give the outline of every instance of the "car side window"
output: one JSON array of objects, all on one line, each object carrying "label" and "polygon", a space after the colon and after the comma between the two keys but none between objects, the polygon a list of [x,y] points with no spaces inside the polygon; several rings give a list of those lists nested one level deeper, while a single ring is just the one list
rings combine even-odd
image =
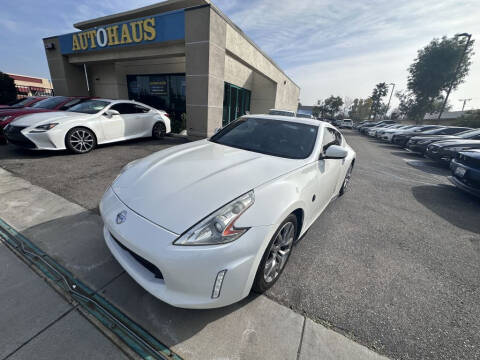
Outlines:
[{"label": "car side window", "polygon": [[118,111],[121,114],[134,114],[139,112],[136,107],[136,104],[128,103],[117,103],[112,106],[111,109]]},{"label": "car side window", "polygon": [[343,138],[341,134],[337,131],[333,129],[330,129],[333,131],[336,141],[335,145],[337,145],[341,146],[343,142]]},{"label": "car side window", "polygon": [[137,113],[147,113],[151,110],[149,108],[136,104],[134,106],[136,110]]},{"label": "car side window", "polygon": [[336,131],[329,127],[326,127],[324,132],[322,146],[323,144],[323,151],[325,151],[330,145],[337,144],[337,138],[335,134]]}]

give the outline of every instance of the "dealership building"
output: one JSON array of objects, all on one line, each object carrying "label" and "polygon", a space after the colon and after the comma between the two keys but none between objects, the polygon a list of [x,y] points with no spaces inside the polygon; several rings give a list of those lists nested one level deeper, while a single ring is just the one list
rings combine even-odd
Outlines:
[{"label": "dealership building", "polygon": [[265,113],[270,107],[296,111],[300,89],[282,70],[229,19],[208,0],[170,0],[137,9],[73,24],[80,31],[43,39],[55,95],[89,95],[97,97],[119,99],[133,99],[167,111],[172,119],[172,128],[176,133],[186,129],[190,138],[201,138],[212,135],[215,130],[247,112],[254,113]]}]

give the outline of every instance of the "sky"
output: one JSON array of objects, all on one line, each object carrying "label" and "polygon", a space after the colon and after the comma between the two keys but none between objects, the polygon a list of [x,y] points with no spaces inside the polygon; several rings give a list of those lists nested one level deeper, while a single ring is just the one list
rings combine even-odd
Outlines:
[{"label": "sky", "polygon": [[[300,102],[309,106],[331,95],[352,99],[368,97],[376,83],[380,82],[395,83],[395,91],[406,89],[408,66],[412,63],[418,50],[428,44],[431,39],[465,32],[472,33],[477,42],[469,76],[449,98],[454,110],[461,110],[462,102],[458,99],[471,98],[465,109],[480,108],[480,0],[360,0],[216,0],[215,4],[241,28],[256,43],[301,87]],[[138,0],[19,0],[11,1],[3,0],[0,21],[0,71],[49,78],[49,73],[41,38],[76,31],[72,23],[152,4],[156,1]],[[398,102],[393,96],[391,108],[395,107]]]}]

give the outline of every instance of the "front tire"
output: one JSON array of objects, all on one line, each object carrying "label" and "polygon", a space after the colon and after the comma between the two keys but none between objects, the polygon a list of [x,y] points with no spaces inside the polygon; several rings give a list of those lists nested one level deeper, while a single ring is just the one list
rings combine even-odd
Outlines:
[{"label": "front tire", "polygon": [[341,188],[340,187],[339,196],[340,196],[344,195],[349,189],[350,181],[353,168],[353,163],[352,163],[347,171],[344,181]]},{"label": "front tire", "polygon": [[96,137],[94,133],[89,129],[81,127],[77,127],[70,130],[67,134],[65,139],[66,147],[74,153],[79,154],[88,153],[96,147],[97,143]]},{"label": "front tire", "polygon": [[161,139],[165,136],[166,132],[166,130],[165,126],[162,122],[158,122],[154,124],[152,131],[152,137],[155,139]]},{"label": "front tire", "polygon": [[297,236],[297,219],[294,214],[290,214],[280,225],[270,241],[267,247],[257,270],[257,273],[252,288],[254,292],[262,293],[271,288],[281,275],[289,259],[293,246],[293,244]]}]

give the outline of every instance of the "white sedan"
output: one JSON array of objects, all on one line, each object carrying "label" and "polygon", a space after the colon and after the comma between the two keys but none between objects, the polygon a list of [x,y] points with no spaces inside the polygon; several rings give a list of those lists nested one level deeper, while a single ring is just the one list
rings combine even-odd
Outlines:
[{"label": "white sedan", "polygon": [[128,164],[103,196],[100,205],[106,243],[113,255],[134,280],[154,296],[174,306],[186,308],[211,308],[229,305],[247,296],[252,289],[257,292],[264,292],[274,284],[281,274],[290,256],[294,242],[302,237],[332,199],[346,192],[355,160],[355,153],[340,133],[328,123],[303,118],[266,115],[249,115],[241,118],[222,129],[211,138],[169,148]]},{"label": "white sedan", "polygon": [[42,150],[63,150],[68,149],[75,153],[86,153],[95,148],[97,144],[102,144],[143,137],[149,137],[160,138],[170,131],[170,120],[166,112],[135,101],[102,99],[90,99],[77,104],[66,111],[37,113],[20,117],[5,128],[5,136],[9,142],[27,148]]}]

